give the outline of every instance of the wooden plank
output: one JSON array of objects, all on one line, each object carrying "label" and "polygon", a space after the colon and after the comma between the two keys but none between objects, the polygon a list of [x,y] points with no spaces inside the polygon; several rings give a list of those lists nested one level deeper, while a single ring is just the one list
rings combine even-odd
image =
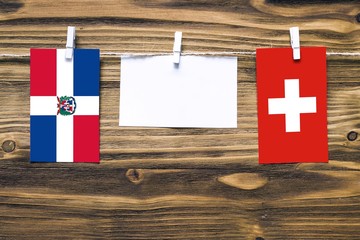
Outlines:
[{"label": "wooden plank", "polygon": [[[357,1],[351,1],[330,4],[317,1],[318,5],[296,4],[296,2],[285,4],[268,4],[265,0],[239,1],[228,1],[218,0],[213,3],[208,3],[186,0],[179,3],[159,0],[145,1],[113,1],[99,2],[88,0],[68,0],[52,2],[44,0],[29,0],[25,1],[14,1],[9,7],[4,3],[4,9],[8,11],[0,16],[0,52],[5,53],[28,53],[28,49],[32,47],[65,47],[66,25],[75,25],[82,31],[77,31],[77,47],[99,47],[103,51],[141,52],[154,51],[163,52],[172,52],[173,32],[177,30],[184,32],[183,51],[219,51],[254,50],[258,47],[268,47],[289,46],[289,27],[296,25],[301,29],[301,46],[325,45],[331,51],[359,52],[360,46],[358,36],[360,28],[356,18],[360,11],[360,7]],[[17,2],[18,9],[14,9]]]},{"label": "wooden plank", "polygon": [[[118,127],[119,75],[120,75],[119,58],[107,57],[102,58],[102,71],[104,75],[101,80],[101,157],[102,161],[112,160],[116,161],[117,166],[126,167],[154,168],[161,167],[181,168],[186,167],[220,167],[232,168],[239,164],[257,165],[257,118],[255,72],[255,56],[240,56],[238,67],[238,129],[175,129],[161,128],[155,129]],[[360,87],[356,74],[360,59],[353,59],[348,57],[328,56],[328,63],[329,74],[328,83],[328,107],[329,151],[330,160],[357,160],[360,153],[359,140],[349,141],[346,136],[350,131],[360,131],[359,119],[360,114],[356,109],[360,101]],[[6,108],[0,108],[0,115],[3,123],[0,129],[0,141],[13,140],[17,146],[15,151],[5,155],[4,159],[10,158],[27,160],[29,155],[29,105],[28,58],[19,60],[11,58],[0,62],[0,75],[5,77],[1,80],[3,87],[0,97],[6,104]]]},{"label": "wooden plank", "polygon": [[[360,130],[360,83],[358,78],[360,58],[357,54],[343,56],[338,53],[359,53],[360,5],[357,0],[335,1],[230,0],[199,1],[193,0],[170,1],[164,0],[125,0],[119,1],[65,0],[57,1],[35,0],[10,0],[0,4],[0,131],[0,239],[99,239],[328,239],[356,239],[360,234],[360,186],[358,182],[360,166],[360,138],[355,136]],[[101,59],[101,164],[29,164],[29,56],[29,47],[48,47],[63,48],[66,44],[66,25],[77,25],[77,46],[81,48],[101,48],[101,52],[172,53],[173,31],[183,31],[183,52],[245,52],[250,55],[238,54],[238,129],[174,129],[118,128],[118,114],[120,61],[117,56],[103,55]],[[328,87],[329,164],[303,164],[257,165],[257,128],[255,56],[250,54],[260,47],[289,47],[289,26],[300,26],[301,46],[324,45],[328,51]],[[7,57],[3,54],[25,55]]]},{"label": "wooden plank", "polygon": [[1,215],[0,231],[4,237],[11,237],[26,233],[26,237],[52,238],[59,236],[90,238],[100,237],[128,239],[231,239],[236,238],[253,239],[260,236],[266,239],[302,239],[306,238],[331,239],[344,239],[351,236],[358,236],[360,232],[359,223],[359,189],[357,180],[360,176],[358,163],[353,165],[335,161],[330,164],[310,164],[278,166],[269,165],[237,170],[195,169],[160,170],[138,169],[127,171],[117,168],[113,164],[89,165],[70,165],[62,164],[55,168],[53,164],[31,164],[7,161],[9,165],[1,169],[0,211]]}]

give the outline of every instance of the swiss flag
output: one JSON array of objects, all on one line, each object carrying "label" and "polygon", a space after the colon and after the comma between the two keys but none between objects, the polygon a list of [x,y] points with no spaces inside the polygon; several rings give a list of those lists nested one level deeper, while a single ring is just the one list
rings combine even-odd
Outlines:
[{"label": "swiss flag", "polygon": [[263,164],[276,163],[328,162],[327,116],[327,88],[326,65],[326,48],[322,47],[306,47],[301,49],[301,59],[297,61],[293,60],[292,48],[281,48],[257,49],[256,54],[257,87],[258,99],[258,119],[259,163]]}]

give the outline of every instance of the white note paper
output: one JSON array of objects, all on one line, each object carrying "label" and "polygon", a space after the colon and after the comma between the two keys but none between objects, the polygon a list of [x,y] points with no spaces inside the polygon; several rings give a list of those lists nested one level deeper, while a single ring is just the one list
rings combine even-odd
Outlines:
[{"label": "white note paper", "polygon": [[121,57],[121,66],[120,105],[119,126],[128,126],[161,127],[196,128],[237,128],[237,57],[181,56],[180,64],[174,64],[172,60],[173,56],[152,56],[150,57]]}]

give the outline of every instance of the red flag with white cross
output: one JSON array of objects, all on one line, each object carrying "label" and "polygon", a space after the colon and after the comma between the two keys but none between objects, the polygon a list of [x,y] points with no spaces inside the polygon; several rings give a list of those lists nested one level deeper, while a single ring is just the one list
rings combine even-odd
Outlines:
[{"label": "red flag with white cross", "polygon": [[257,87],[258,101],[258,131],[259,153],[259,163],[263,164],[276,163],[326,162],[328,162],[327,114],[327,88],[326,65],[326,48],[322,47],[305,47],[301,49],[301,60],[293,60],[292,48],[281,48],[257,49],[256,54]]}]

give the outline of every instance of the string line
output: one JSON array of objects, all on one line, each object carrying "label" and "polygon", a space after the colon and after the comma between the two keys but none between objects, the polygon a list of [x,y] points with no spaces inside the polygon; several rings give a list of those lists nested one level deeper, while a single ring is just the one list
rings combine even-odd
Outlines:
[{"label": "string line", "polygon": [[[252,55],[256,55],[256,51],[239,51],[235,52],[182,52],[181,55],[185,56],[189,55],[198,56],[225,56]],[[147,56],[164,56],[171,55],[174,53],[170,52],[154,52],[142,53],[120,52],[100,52],[100,56],[116,56],[121,57],[142,56],[146,57]],[[360,52],[327,52],[326,55],[329,56],[360,56]],[[5,57],[3,58],[10,57],[30,57],[30,54],[0,54],[0,57]]]}]

